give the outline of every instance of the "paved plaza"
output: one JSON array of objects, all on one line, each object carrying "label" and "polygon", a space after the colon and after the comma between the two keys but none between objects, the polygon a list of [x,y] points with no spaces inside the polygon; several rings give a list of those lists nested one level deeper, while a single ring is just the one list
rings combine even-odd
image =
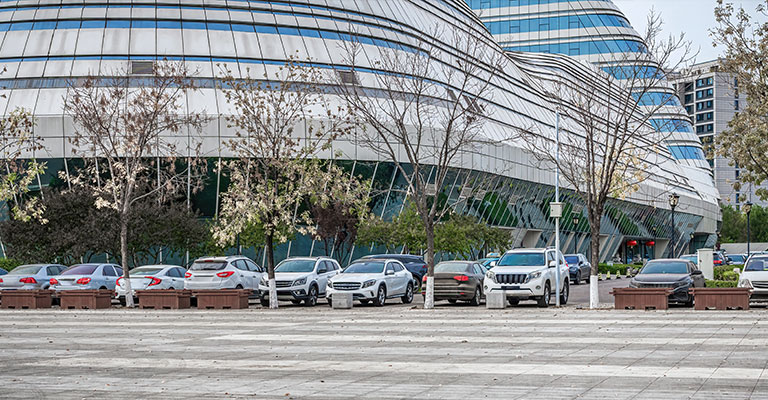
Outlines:
[{"label": "paved plaza", "polygon": [[680,309],[664,312],[562,309],[541,310],[530,306],[492,311],[477,306],[445,306],[429,311],[404,305],[333,310],[323,304],[311,309],[289,305],[275,312],[258,308],[240,311],[152,311],[130,310],[82,311],[0,311],[0,398],[122,398],[393,399],[571,399],[719,399],[768,398],[768,381],[765,370],[768,359],[768,313],[764,309],[745,312],[696,312]]}]

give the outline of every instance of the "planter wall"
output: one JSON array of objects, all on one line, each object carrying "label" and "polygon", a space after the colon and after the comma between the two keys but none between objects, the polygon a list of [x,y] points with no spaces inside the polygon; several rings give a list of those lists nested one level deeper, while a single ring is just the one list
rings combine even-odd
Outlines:
[{"label": "planter wall", "polygon": [[694,295],[695,310],[737,310],[735,309],[745,310],[749,310],[749,302],[751,293],[751,289],[747,288],[694,288],[689,291]]},{"label": "planter wall", "polygon": [[59,292],[61,309],[103,309],[110,308],[111,306],[112,291],[106,290],[67,290]]},{"label": "planter wall", "polygon": [[193,291],[192,295],[196,297],[198,309],[247,309],[249,305],[248,301],[251,290],[226,289],[219,290],[203,290]]},{"label": "planter wall", "polygon": [[615,309],[626,309],[647,310],[651,309],[660,310],[664,310],[668,309],[668,296],[672,293],[672,289],[668,288],[615,288],[609,293],[615,297]]},{"label": "planter wall", "polygon": [[2,297],[2,303],[0,304],[0,308],[5,309],[26,309],[51,308],[52,304],[52,297],[53,291],[49,290],[14,290],[10,291],[5,291],[0,294]]},{"label": "planter wall", "polygon": [[139,307],[143,309],[186,309],[190,308],[191,290],[140,290],[135,292],[139,299]]}]

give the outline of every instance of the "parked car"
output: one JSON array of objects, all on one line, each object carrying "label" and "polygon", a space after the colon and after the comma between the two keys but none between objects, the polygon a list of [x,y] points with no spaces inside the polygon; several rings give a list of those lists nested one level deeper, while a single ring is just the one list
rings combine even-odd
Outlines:
[{"label": "parked car", "polygon": [[500,254],[496,253],[488,253],[485,258],[484,258],[477,260],[478,263],[483,266],[486,270],[494,267],[500,258]]},{"label": "parked car", "polygon": [[701,271],[692,262],[681,259],[659,259],[649,261],[629,283],[629,287],[642,288],[670,288],[674,290],[669,297],[669,302],[678,303],[682,303],[688,306],[692,306],[694,302],[694,297],[689,293],[689,289],[705,287],[705,279]]},{"label": "parked car", "polygon": [[8,271],[2,268],[0,268],[0,276],[2,276],[8,274]]},{"label": "parked car", "polygon": [[508,301],[513,306],[524,300],[535,300],[540,307],[549,307],[556,280],[556,267],[560,267],[561,287],[560,304],[566,304],[569,296],[569,274],[566,262],[561,252],[551,248],[546,249],[517,249],[506,252],[500,259],[497,266],[487,272],[484,282],[484,289],[486,296],[491,292],[504,290]]},{"label": "parked car", "polygon": [[[138,267],[130,271],[130,281],[132,290],[174,289],[179,290],[184,289],[186,269],[182,267],[173,265],[151,265]],[[116,282],[116,297],[120,300],[121,304],[125,304],[125,297],[127,294],[127,289],[124,278],[121,275]]]},{"label": "parked car", "polygon": [[365,304],[372,302],[377,306],[383,306],[387,299],[399,297],[405,305],[413,301],[416,283],[412,274],[399,260],[384,258],[365,258],[351,264],[340,273],[328,280],[327,291],[328,301],[330,305],[332,298],[336,293],[352,293],[353,299]]},{"label": "parked car", "polygon": [[[340,266],[336,260],[325,257],[297,257],[284,260],[275,267],[275,283],[279,300],[288,300],[295,304],[303,302],[308,306],[315,306],[319,297],[325,297],[328,280],[341,272]],[[260,281],[261,301],[262,306],[269,306],[269,287],[268,278],[265,274]]]},{"label": "parked car", "polygon": [[688,261],[692,263],[696,266],[698,267],[698,255],[694,254],[686,254],[688,255],[683,255],[678,258]]},{"label": "parked car", "polygon": [[722,252],[715,251],[714,253],[713,251],[713,263],[715,266],[724,265],[730,264],[730,263],[726,257],[724,256]]},{"label": "parked car", "polygon": [[105,289],[114,291],[118,277],[123,276],[123,271],[120,266],[113,264],[104,264],[91,263],[87,264],[80,264],[74,265],[66,269],[56,276],[50,279],[50,289],[57,291],[72,290],[92,290]]},{"label": "parked car", "polygon": [[[383,254],[381,255],[371,255],[363,257],[361,260],[366,259],[391,259],[399,261],[413,276],[419,286],[421,283],[423,278],[427,273],[428,267],[422,256],[403,254]],[[420,286],[416,287],[417,293],[420,289]],[[359,259],[354,262],[360,261]]]},{"label": "parked car", "polygon": [[10,272],[3,275],[0,279],[0,291],[15,290],[29,290],[48,289],[50,285],[50,279],[60,274],[68,267],[57,264],[31,264],[29,265],[22,265],[17,267]]},{"label": "parked car", "polygon": [[254,291],[253,295],[258,296],[259,282],[265,274],[264,269],[246,256],[237,256],[215,257],[203,257],[194,261],[185,274],[184,288],[192,290],[235,289],[242,289]]},{"label": "parked car", "polygon": [[728,254],[726,257],[731,264],[742,265],[744,265],[746,261],[747,256],[744,254]]},{"label": "parked car", "polygon": [[[434,301],[446,300],[451,303],[455,303],[460,300],[467,301],[476,306],[480,305],[481,301],[484,297],[483,286],[484,277],[487,270],[475,261],[449,261],[442,262],[435,266],[434,293]],[[426,297],[426,292],[424,289],[421,293]]]},{"label": "parked car", "polygon": [[751,296],[750,301],[759,302],[768,302],[768,255],[752,255],[747,262],[740,274],[739,278],[738,287],[746,287],[753,289]]},{"label": "parked car", "polygon": [[590,283],[591,265],[584,254],[570,254],[564,256],[569,268],[569,273],[570,281],[575,285],[579,285],[583,278],[586,283]]}]

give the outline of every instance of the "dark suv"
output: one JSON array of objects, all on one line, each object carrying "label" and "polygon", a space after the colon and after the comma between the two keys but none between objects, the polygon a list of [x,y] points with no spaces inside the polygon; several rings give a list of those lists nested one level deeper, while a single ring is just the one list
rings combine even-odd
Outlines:
[{"label": "dark suv", "polygon": [[[383,254],[379,255],[369,255],[361,258],[364,259],[380,259],[378,258],[393,259],[402,263],[413,276],[420,286],[421,285],[423,276],[427,275],[427,265],[422,256],[403,254]],[[416,290],[417,294],[420,290]]]}]

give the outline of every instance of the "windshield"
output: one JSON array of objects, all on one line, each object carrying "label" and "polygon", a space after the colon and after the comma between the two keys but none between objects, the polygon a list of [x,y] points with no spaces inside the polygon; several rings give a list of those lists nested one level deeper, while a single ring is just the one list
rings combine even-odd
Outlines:
[{"label": "windshield", "polygon": [[684,256],[680,258],[682,259],[693,262],[693,263],[697,263],[698,261],[698,257],[696,256]]},{"label": "windshield", "polygon": [[315,260],[285,260],[276,267],[275,272],[282,272],[286,273],[295,272],[313,272],[315,264]]},{"label": "windshield", "polygon": [[157,274],[164,269],[155,267],[151,268],[140,267],[130,271],[131,276],[153,276]]},{"label": "windshield", "polygon": [[752,258],[745,267],[745,271],[768,271],[768,259],[764,258],[760,258],[756,259]]},{"label": "windshield", "polygon": [[11,275],[33,275],[37,274],[42,267],[40,266],[27,265],[25,266],[19,266],[7,274]]},{"label": "windshield", "polygon": [[565,259],[568,264],[574,264],[578,265],[579,263],[579,257],[577,256],[565,256]]},{"label": "windshield", "polygon": [[649,262],[640,272],[640,274],[687,274],[688,272],[687,263],[681,262],[673,262],[675,261],[668,262]]},{"label": "windshield", "polygon": [[512,253],[506,254],[501,258],[497,264],[497,266],[542,266],[546,265],[544,253],[540,253]]},{"label": "windshield", "polygon": [[82,264],[84,265],[76,265],[69,268],[60,274],[62,275],[88,275],[92,274],[96,269],[99,266],[97,265]]},{"label": "windshield", "polygon": [[370,261],[371,262],[366,261],[354,263],[347,267],[344,271],[344,273],[361,273],[359,274],[368,273],[382,273],[384,268],[384,262]]},{"label": "windshield", "polygon": [[727,257],[729,258],[728,259],[733,262],[744,262],[744,256],[736,255],[731,255]]},{"label": "windshield", "polygon": [[226,261],[195,261],[189,269],[193,271],[212,270],[219,270],[224,269],[227,263]]},{"label": "windshield", "polygon": [[445,263],[441,263],[435,266],[435,272],[463,273],[466,273],[470,271],[470,264],[465,263],[451,262],[447,262]]}]

